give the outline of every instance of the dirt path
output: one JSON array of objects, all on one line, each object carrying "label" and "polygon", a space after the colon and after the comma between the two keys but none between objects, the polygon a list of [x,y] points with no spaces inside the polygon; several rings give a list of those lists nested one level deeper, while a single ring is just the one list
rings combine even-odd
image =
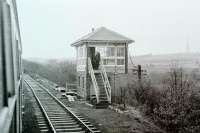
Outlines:
[{"label": "dirt path", "polygon": [[115,111],[111,109],[96,109],[86,104],[84,102],[77,101],[72,103],[65,102],[65,104],[70,105],[70,107],[75,108],[86,118],[90,121],[94,123],[95,123],[96,127],[97,127],[104,133],[162,133],[162,131],[157,127],[153,124],[147,121],[137,117],[132,114],[122,114]]}]

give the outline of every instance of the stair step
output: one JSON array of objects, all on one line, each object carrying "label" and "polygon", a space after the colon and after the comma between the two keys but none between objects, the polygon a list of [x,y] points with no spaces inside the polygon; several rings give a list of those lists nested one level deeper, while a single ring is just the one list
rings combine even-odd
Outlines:
[{"label": "stair step", "polygon": [[100,100],[107,100],[107,97],[99,97]]},{"label": "stair step", "polygon": [[99,97],[99,99],[106,99],[107,101],[107,97]]},{"label": "stair step", "polygon": [[109,102],[107,96],[107,95],[104,84],[101,73],[95,73],[95,77],[97,82],[97,84],[100,90],[98,91],[100,91],[99,95],[100,93],[99,98],[99,103],[94,106],[97,108],[107,108],[109,104]]},{"label": "stair step", "polygon": [[107,97],[106,93],[104,94],[100,93],[99,97]]},{"label": "stair step", "polygon": [[103,79],[101,78],[96,78],[97,82],[100,82],[98,83],[103,82]]},{"label": "stair step", "polygon": [[106,98],[107,100],[107,97],[106,96],[102,96],[98,98]]},{"label": "stair step", "polygon": [[107,97],[106,93],[102,94],[102,93],[98,96],[101,97]]},{"label": "stair step", "polygon": [[100,100],[100,103],[98,104],[105,104],[109,103],[108,100],[102,100],[104,99]]},{"label": "stair step", "polygon": [[105,93],[100,93],[99,97],[107,97],[107,94]]}]

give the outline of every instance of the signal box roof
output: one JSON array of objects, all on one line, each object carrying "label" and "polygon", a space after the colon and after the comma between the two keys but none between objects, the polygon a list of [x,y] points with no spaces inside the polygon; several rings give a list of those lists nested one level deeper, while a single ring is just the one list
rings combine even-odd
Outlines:
[{"label": "signal box roof", "polygon": [[78,40],[71,44],[71,46],[78,46],[84,43],[85,42],[104,42],[119,43],[125,43],[129,44],[135,41],[131,39],[128,39],[130,38],[124,36],[120,34],[110,30],[104,27],[101,27],[84,36]]}]

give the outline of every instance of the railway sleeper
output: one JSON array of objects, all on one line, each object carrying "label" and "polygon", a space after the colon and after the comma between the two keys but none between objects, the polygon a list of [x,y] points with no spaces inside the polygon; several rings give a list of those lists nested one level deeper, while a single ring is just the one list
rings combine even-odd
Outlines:
[{"label": "railway sleeper", "polygon": [[56,129],[56,131],[60,132],[62,132],[60,131],[65,132],[63,131],[68,132],[81,131],[83,131],[83,129],[79,127],[80,128],[70,128],[60,129]]},{"label": "railway sleeper", "polygon": [[65,125],[72,126],[73,125],[77,125],[77,123],[73,123],[75,122],[71,123],[54,123],[54,126]]},{"label": "railway sleeper", "polygon": [[66,119],[60,118],[50,118],[51,121],[66,121],[75,120],[71,118]]},{"label": "railway sleeper", "polygon": [[76,128],[80,127],[80,126],[76,124],[77,125],[55,125],[56,128]]},{"label": "railway sleeper", "polygon": [[75,125],[76,121],[72,120],[67,120],[59,121],[55,120],[51,122],[54,123],[67,123],[65,124],[70,123],[74,123]]}]

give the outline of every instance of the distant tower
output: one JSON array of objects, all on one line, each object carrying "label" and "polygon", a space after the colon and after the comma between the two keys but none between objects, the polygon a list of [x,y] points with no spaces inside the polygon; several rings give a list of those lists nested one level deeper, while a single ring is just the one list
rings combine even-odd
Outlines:
[{"label": "distant tower", "polygon": [[95,30],[95,28],[92,28],[92,32],[96,31]]},{"label": "distant tower", "polygon": [[186,49],[186,53],[190,53],[190,52],[189,39],[188,41],[187,39]]}]

